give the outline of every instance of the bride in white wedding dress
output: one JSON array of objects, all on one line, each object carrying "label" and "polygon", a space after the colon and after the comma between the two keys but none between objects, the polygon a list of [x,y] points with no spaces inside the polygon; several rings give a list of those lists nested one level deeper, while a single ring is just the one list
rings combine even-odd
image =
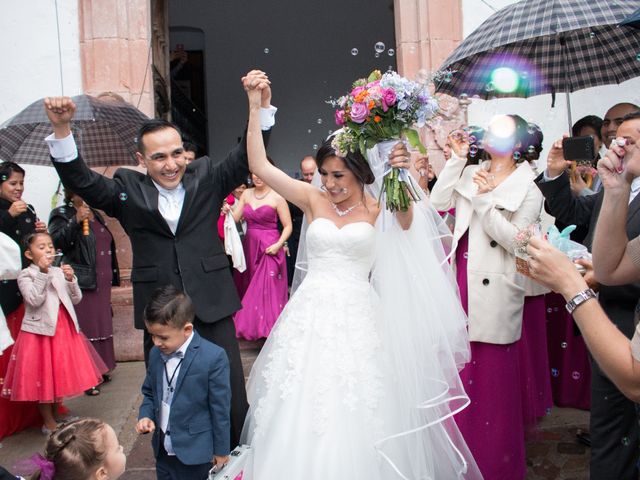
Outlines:
[{"label": "bride in white wedding dress", "polygon": [[[339,157],[327,141],[316,156],[323,189],[290,178],[267,161],[260,128],[261,85],[247,85],[250,109],[247,143],[250,170],[285,198],[302,208],[307,220],[305,278],[284,309],[252,369],[247,389],[250,405],[242,440],[253,448],[243,480],[314,480],[473,479],[482,478],[452,418],[469,403],[457,374],[469,357],[465,315],[460,305],[443,246],[444,229],[432,207],[423,202],[402,213],[381,212],[376,199],[365,193],[365,184],[375,189],[386,159],[372,169],[359,153]],[[407,149],[399,142],[387,161],[392,168],[409,168]]]}]

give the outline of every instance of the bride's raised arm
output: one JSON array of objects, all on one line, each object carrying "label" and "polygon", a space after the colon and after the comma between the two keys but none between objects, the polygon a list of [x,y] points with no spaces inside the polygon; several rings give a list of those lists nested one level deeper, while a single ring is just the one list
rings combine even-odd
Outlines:
[{"label": "bride's raised arm", "polygon": [[262,135],[259,117],[263,90],[270,89],[269,81],[264,74],[260,75],[250,72],[243,80],[243,84],[248,96],[249,104],[249,120],[247,136],[247,152],[250,171],[259,177],[274,190],[289,201],[293,203],[306,212],[310,211],[311,197],[320,193],[318,189],[306,183],[292,178],[282,171],[268,162]]}]

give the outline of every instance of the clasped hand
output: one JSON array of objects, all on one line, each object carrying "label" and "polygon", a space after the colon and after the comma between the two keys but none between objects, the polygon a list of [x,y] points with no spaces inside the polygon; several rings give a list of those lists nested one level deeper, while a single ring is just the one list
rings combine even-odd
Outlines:
[{"label": "clasped hand", "polygon": [[271,90],[269,78],[263,71],[257,70],[252,70],[245,75],[241,80],[249,100],[250,107],[258,107],[267,108],[270,106],[271,96]]}]

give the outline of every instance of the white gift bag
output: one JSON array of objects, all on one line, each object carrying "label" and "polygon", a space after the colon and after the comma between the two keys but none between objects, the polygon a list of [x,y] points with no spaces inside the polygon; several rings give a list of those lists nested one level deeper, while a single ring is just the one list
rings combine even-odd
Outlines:
[{"label": "white gift bag", "polygon": [[235,268],[240,272],[244,272],[246,269],[246,262],[244,254],[243,247],[238,230],[237,229],[235,221],[231,213],[227,213],[224,223],[225,249],[226,254],[232,257],[233,267]]},{"label": "white gift bag", "polygon": [[251,447],[247,445],[240,445],[233,450],[230,454],[228,463],[223,468],[216,472],[212,469],[210,470],[208,480],[242,480],[244,472],[251,454]]},{"label": "white gift bag", "polygon": [[[22,268],[21,261],[21,254],[20,249],[17,243],[4,233],[0,232],[0,280],[7,280],[16,279]],[[0,356],[3,351],[14,343],[14,341],[10,334],[3,311],[0,308]]]}]

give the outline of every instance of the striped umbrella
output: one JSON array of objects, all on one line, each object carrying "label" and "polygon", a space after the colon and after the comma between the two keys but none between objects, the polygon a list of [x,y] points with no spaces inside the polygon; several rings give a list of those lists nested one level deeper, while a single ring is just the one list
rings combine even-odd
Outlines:
[{"label": "striped umbrella", "polygon": [[[568,93],[586,88],[610,84],[617,84],[640,75],[640,32],[632,27],[618,25],[638,8],[637,0],[523,0],[499,10],[467,37],[440,67],[435,91],[457,97],[464,95],[484,98],[525,97],[548,93]],[[570,105],[568,101],[570,123]]]},{"label": "striped umbrella", "polygon": [[[135,155],[137,132],[141,124],[149,118],[129,103],[107,97],[99,99],[88,95],[80,95],[72,98],[77,108],[72,124],[74,137],[85,162],[91,167],[129,165],[138,165]],[[13,161],[21,164],[50,165],[49,151],[44,138],[53,132],[45,111],[43,100],[38,100],[30,105],[0,126],[0,159]]]}]

